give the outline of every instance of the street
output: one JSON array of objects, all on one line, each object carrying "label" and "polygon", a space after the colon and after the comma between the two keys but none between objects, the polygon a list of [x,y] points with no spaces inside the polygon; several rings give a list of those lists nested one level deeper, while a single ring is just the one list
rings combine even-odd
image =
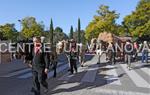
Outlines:
[{"label": "street", "polygon": [[[101,64],[97,64],[98,58],[98,56],[93,56],[88,60],[86,62],[84,67],[82,67],[78,66],[78,73],[71,75],[68,71],[68,64],[65,62],[59,62],[58,64],[57,72],[58,74],[56,78],[53,78],[53,72],[51,69],[48,75],[49,77],[48,81],[49,85],[49,91],[47,95],[149,95],[150,91],[150,64],[141,64],[141,61],[139,61],[132,63],[132,67],[133,69],[129,71],[127,68],[127,65],[120,62],[117,62],[117,64],[113,65],[106,63],[105,59],[105,55],[104,54],[101,58]],[[2,70],[1,68],[0,79],[0,91],[1,95],[32,95],[34,94],[30,92],[32,85],[32,76],[31,69],[21,63],[11,63],[16,65],[18,69],[9,70],[11,69],[7,70],[6,66],[2,66],[0,63]],[[44,95],[46,94],[41,94]]]}]

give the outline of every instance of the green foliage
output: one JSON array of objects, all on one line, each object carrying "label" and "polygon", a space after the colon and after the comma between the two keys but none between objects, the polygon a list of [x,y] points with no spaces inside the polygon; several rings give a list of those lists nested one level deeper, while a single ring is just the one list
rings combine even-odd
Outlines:
[{"label": "green foliage", "polygon": [[71,26],[70,31],[69,38],[72,39],[73,39],[73,26]]},{"label": "green foliage", "polygon": [[115,14],[117,13],[113,10],[114,11],[110,11],[108,6],[101,5],[99,8],[99,10],[97,10],[98,15],[95,15],[93,19],[86,28],[86,32],[85,35],[86,39],[91,40],[89,39],[96,38],[97,38],[99,34],[99,33],[104,32],[110,32],[118,35],[120,33],[117,33],[116,28],[117,30],[117,26],[115,22],[116,20],[119,16],[119,14]]},{"label": "green foliage", "polygon": [[8,24],[2,25],[1,24],[0,29],[1,39],[14,40],[16,40],[17,36],[16,38],[17,34],[16,36],[17,33],[17,30],[15,28],[15,24],[11,24],[7,23]]},{"label": "green foliage", "polygon": [[[86,41],[85,36],[85,31],[84,30],[80,30],[81,43],[85,44]],[[78,32],[77,28],[75,32],[73,32],[73,40],[74,38],[76,42],[78,39]]]},{"label": "green foliage", "polygon": [[133,13],[129,15],[124,18],[124,22],[125,26],[128,28],[128,32],[131,33],[129,34],[135,37],[147,35],[150,35],[150,0],[141,0],[137,6],[135,11],[133,12],[131,12]]},{"label": "green foliage", "polygon": [[3,39],[4,39],[3,34],[0,30],[0,40]]},{"label": "green foliage", "polygon": [[22,28],[23,26],[22,31],[22,35],[26,38],[32,38],[34,36],[41,36],[41,35],[44,30],[43,24],[42,26],[41,23],[37,23],[35,18],[33,17],[25,17],[25,18],[21,20]]},{"label": "green foliage", "polygon": [[54,31],[53,22],[51,18],[50,29],[50,42],[53,46],[54,40],[53,42],[53,38],[54,32],[53,34]]},{"label": "green foliage", "polygon": [[56,27],[54,31],[54,35],[53,33],[54,37],[53,35],[54,44],[58,43],[60,41],[68,39],[68,36],[64,33],[62,28],[58,27]]},{"label": "green foliage", "polygon": [[59,27],[56,27],[54,32],[61,32],[59,33],[63,32],[63,29]]},{"label": "green foliage", "polygon": [[78,43],[82,42],[81,41],[81,35],[80,31],[81,33],[81,28],[80,19],[78,19],[78,38],[77,36],[78,40]]},{"label": "green foliage", "polygon": [[120,36],[127,36],[128,35],[126,31],[124,26],[122,25],[117,25],[116,28],[116,33]]},{"label": "green foliage", "polygon": [[[63,31],[62,28],[58,27],[56,27],[53,33],[53,45],[57,45],[55,44],[59,41],[61,41],[69,38],[68,37]],[[50,40],[49,31],[44,31],[43,34],[44,37],[46,37],[46,42],[50,42]]]}]

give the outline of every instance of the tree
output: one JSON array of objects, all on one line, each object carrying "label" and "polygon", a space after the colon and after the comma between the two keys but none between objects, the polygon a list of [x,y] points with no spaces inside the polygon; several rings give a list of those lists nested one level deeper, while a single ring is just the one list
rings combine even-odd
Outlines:
[{"label": "tree", "polygon": [[63,32],[63,29],[59,27],[56,27],[54,32]]},{"label": "tree", "polygon": [[116,32],[117,32],[119,36],[128,36],[128,33],[126,29],[123,25],[117,25],[116,28]]},{"label": "tree", "polygon": [[58,27],[56,27],[54,31],[53,41],[55,45],[57,43],[60,41],[68,39],[68,36],[64,33],[62,28]]},{"label": "tree", "polygon": [[5,39],[15,41],[17,37],[16,38],[17,34],[16,36],[17,32],[17,30],[15,28],[15,24],[11,24],[7,23],[8,24],[2,25],[0,27],[0,32],[2,39]]},{"label": "tree", "polygon": [[43,24],[42,26],[41,23],[37,23],[35,18],[33,17],[25,17],[25,18],[21,20],[22,28],[23,26],[22,31],[22,35],[26,38],[32,38],[34,36],[41,36],[41,35],[44,30]]},{"label": "tree", "polygon": [[[64,33],[62,28],[60,27],[56,27],[53,31],[53,45],[56,45],[56,43],[63,40],[68,39],[68,36]],[[41,34],[46,38],[45,41],[48,42],[50,41],[50,33],[48,29],[47,31],[45,31]]]},{"label": "tree", "polygon": [[6,39],[3,34],[3,30],[2,32],[3,28],[3,26],[0,26],[0,40],[2,40]]},{"label": "tree", "polygon": [[50,42],[53,47],[53,38],[54,32],[53,34],[54,31],[53,22],[51,18],[50,29]]},{"label": "tree", "polygon": [[78,43],[82,42],[81,41],[81,32],[80,34],[81,30],[80,17],[78,20]]},{"label": "tree", "polygon": [[[84,30],[80,30],[81,43],[85,44],[86,41],[85,36],[85,31]],[[76,29],[74,33],[73,31],[73,40],[74,38],[76,42],[78,39],[78,30]]]},{"label": "tree", "polygon": [[4,39],[3,36],[2,32],[0,30],[0,40],[3,39]]},{"label": "tree", "polygon": [[73,39],[73,26],[71,26],[70,31],[69,38],[72,39]]},{"label": "tree", "polygon": [[99,8],[99,10],[97,10],[97,14],[99,15],[95,15],[93,19],[86,28],[86,30],[85,35],[86,39],[91,40],[93,38],[97,38],[99,34],[99,33],[104,32],[110,32],[117,35],[120,34],[116,31],[117,29],[116,19],[119,17],[119,13],[118,15],[114,10],[110,11],[108,6],[101,5]]},{"label": "tree", "polygon": [[140,0],[140,1],[137,6],[135,11],[131,12],[133,13],[129,15],[124,18],[124,24],[128,30],[129,34],[132,36],[137,37],[141,36],[150,35],[150,0]]}]

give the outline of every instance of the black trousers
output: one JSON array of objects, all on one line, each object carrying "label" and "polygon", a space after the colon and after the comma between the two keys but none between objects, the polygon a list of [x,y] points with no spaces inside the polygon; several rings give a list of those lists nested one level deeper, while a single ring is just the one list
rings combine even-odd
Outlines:
[{"label": "black trousers", "polygon": [[41,85],[45,88],[48,89],[48,84],[46,80],[47,78],[47,74],[45,74],[44,70],[42,70],[36,71],[34,70],[32,71],[33,75],[33,84],[34,88],[37,93],[40,93],[40,87],[41,89],[40,85]]},{"label": "black trousers", "polygon": [[76,73],[77,71],[77,67],[76,60],[74,60],[70,59],[70,69],[72,70],[70,70],[73,75],[75,69]]},{"label": "black trousers", "polygon": [[57,62],[54,62],[53,64],[53,68],[54,72],[53,77],[56,77],[57,73]]},{"label": "black trousers", "polygon": [[115,54],[112,54],[110,60],[112,65],[115,64],[116,64]]}]

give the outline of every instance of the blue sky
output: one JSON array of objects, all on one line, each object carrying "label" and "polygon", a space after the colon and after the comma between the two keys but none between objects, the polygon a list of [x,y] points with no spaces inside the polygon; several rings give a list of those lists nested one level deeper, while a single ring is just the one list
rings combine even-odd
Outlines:
[{"label": "blue sky", "polygon": [[96,13],[96,11],[101,4],[109,6],[111,10],[116,10],[117,13],[120,13],[120,17],[117,21],[118,24],[120,24],[125,16],[129,14],[133,11],[134,11],[139,0],[0,0],[0,25],[7,23],[15,23],[17,30],[20,30],[20,24],[18,21],[18,20],[28,16],[32,16],[36,18],[38,22],[43,21],[45,25],[45,28],[48,29],[49,27],[50,19],[53,18],[54,27],[59,26],[63,29],[65,33],[69,33],[71,24],[75,29],[77,26],[77,22],[79,17],[81,20],[81,28],[84,29],[93,18],[93,17]]}]

